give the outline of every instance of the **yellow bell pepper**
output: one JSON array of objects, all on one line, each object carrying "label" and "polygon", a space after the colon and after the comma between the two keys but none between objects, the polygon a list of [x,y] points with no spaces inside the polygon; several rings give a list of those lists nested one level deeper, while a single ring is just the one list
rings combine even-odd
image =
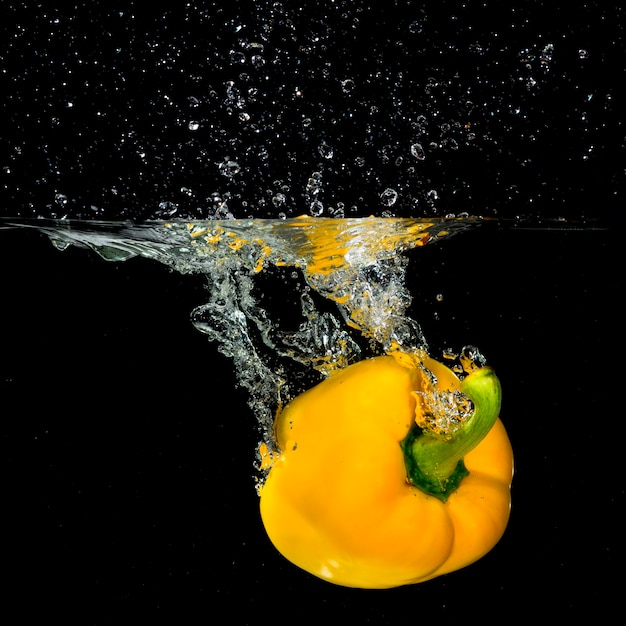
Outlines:
[{"label": "yellow bell pepper", "polygon": [[280,453],[274,461],[261,490],[260,511],[269,538],[282,555],[305,571],[335,584],[361,588],[388,588],[424,581],[469,565],[489,551],[501,537],[509,519],[513,456],[507,433],[498,417],[501,394],[498,379],[489,367],[476,369],[461,382],[449,368],[429,358],[397,354],[365,360],[341,370],[290,402],[276,417],[275,432]]}]

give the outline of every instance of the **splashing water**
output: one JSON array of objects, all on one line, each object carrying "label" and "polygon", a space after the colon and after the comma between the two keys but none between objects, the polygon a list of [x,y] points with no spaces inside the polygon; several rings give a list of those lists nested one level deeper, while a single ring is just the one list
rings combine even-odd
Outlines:
[{"label": "splashing water", "polygon": [[[218,346],[219,351],[233,360],[238,384],[246,390],[264,440],[271,445],[273,421],[276,409],[315,382],[362,358],[401,349],[427,351],[428,345],[418,323],[406,314],[412,298],[405,285],[406,252],[483,224],[483,220],[423,220],[398,218],[326,219],[303,217],[284,220],[236,220],[201,222],[152,222],[141,224],[116,222],[27,220],[2,222],[4,227],[33,228],[48,235],[53,244],[61,251],[72,245],[88,248],[110,261],[123,261],[138,255],[158,261],[183,274],[201,274],[207,279],[208,301],[190,312],[192,324]],[[280,293],[279,312],[274,297],[265,297],[265,293]]]},{"label": "splashing water", "polygon": [[[90,248],[108,260],[119,261],[140,255],[166,264],[179,272],[206,276],[208,301],[191,312],[192,323],[231,358],[265,434],[270,433],[275,408],[314,381],[369,354],[428,349],[420,324],[406,314],[412,298],[406,286],[407,251],[481,223],[482,219],[602,220],[622,200],[613,190],[623,178],[622,158],[599,159],[618,147],[623,107],[616,94],[611,68],[621,68],[620,22],[585,7],[549,23],[544,13],[535,24],[514,6],[454,4],[415,7],[409,0],[393,3],[382,14],[374,4],[358,2],[323,2],[308,9],[282,2],[233,0],[225,6],[198,7],[191,3],[165,11],[153,6],[145,14],[96,2],[29,14],[23,4],[11,2],[0,23],[5,92],[0,109],[7,122],[0,145],[0,211],[23,226],[46,232],[60,251],[73,244]],[[476,350],[454,355],[458,374],[481,364]],[[286,316],[263,294],[278,290],[293,314]],[[606,50],[592,47],[579,26],[603,34]],[[363,59],[354,50],[368,50]]]},{"label": "splashing water", "polygon": [[590,4],[529,16],[529,3],[393,2],[384,7],[360,0],[294,4],[272,0],[232,0],[227,3],[184,3],[175,7],[120,7],[94,0],[34,12],[21,2],[4,2],[0,25],[0,57],[2,64],[0,112],[5,123],[0,141],[0,213],[10,216],[108,220],[293,218],[301,214],[328,217],[484,215],[497,218],[525,215],[592,217],[622,205],[612,190],[623,183],[623,158],[605,158],[621,152],[623,105],[618,84],[623,70],[623,10]]}]

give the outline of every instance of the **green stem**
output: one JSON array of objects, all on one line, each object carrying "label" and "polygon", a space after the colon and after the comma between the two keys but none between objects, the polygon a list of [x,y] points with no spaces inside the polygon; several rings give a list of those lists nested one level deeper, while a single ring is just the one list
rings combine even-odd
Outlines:
[{"label": "green stem", "polygon": [[449,496],[458,486],[463,478],[469,474],[462,460],[490,431],[498,416],[501,402],[501,387],[497,377],[490,367],[482,367],[465,378],[461,383],[461,391],[473,402],[474,410],[462,427],[449,438],[442,438],[427,432],[415,425],[401,444],[404,453],[409,481],[414,485],[445,502]]}]

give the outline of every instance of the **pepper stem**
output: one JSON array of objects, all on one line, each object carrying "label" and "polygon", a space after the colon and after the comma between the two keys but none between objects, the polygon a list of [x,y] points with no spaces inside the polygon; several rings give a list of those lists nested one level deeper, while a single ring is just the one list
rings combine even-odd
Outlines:
[{"label": "pepper stem", "polygon": [[401,444],[404,453],[409,481],[415,486],[445,502],[449,496],[459,485],[463,478],[469,474],[462,460],[490,431],[499,414],[501,399],[501,388],[498,378],[490,367],[483,367],[469,374],[460,384],[461,392],[473,402],[474,409],[461,428],[446,439],[425,431],[415,424]]}]

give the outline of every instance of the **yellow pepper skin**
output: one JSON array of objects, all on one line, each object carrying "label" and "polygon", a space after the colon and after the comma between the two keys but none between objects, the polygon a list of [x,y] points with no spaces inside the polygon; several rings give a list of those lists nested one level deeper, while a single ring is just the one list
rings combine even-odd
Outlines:
[{"label": "yellow pepper skin", "polygon": [[[372,358],[343,369],[290,402],[277,416],[275,431],[281,453],[272,465],[261,491],[260,506],[262,520],[270,540],[283,556],[299,567],[331,583],[355,588],[389,588],[424,581],[463,567],[479,559],[494,546],[503,534],[509,518],[513,455],[505,429],[497,417],[485,436],[463,459],[467,471],[456,488],[444,499],[429,495],[409,481],[402,445],[422,410],[418,392],[425,387],[424,371],[404,355]],[[451,370],[427,357],[422,362],[437,377],[436,389],[461,390],[471,396]],[[492,375],[483,368],[467,377]]]}]

